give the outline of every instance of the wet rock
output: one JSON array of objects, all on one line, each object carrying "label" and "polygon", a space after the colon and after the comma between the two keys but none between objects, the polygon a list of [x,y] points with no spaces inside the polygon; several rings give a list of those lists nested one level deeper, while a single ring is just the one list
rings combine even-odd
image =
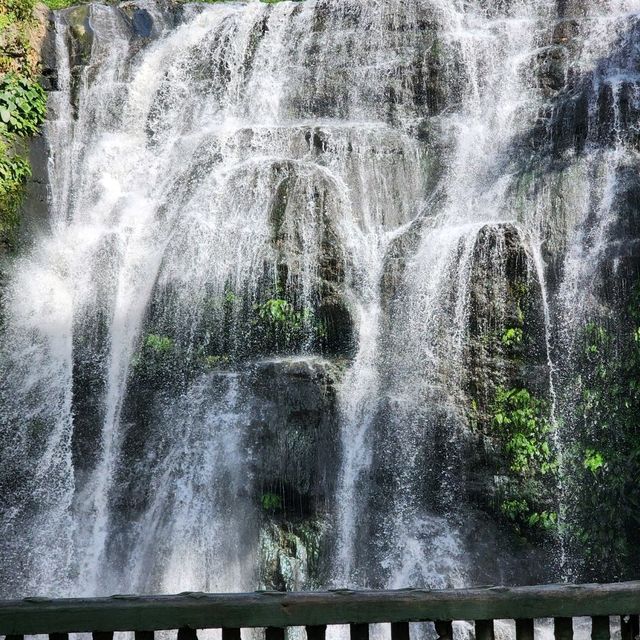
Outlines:
[{"label": "wet rock", "polygon": [[132,22],[134,33],[140,37],[150,37],[153,29],[153,21],[148,11],[144,9],[136,9],[133,14],[132,18]]},{"label": "wet rock", "polygon": [[281,497],[280,511],[295,516],[315,514],[326,510],[335,486],[340,450],[340,437],[336,401],[337,386],[342,372],[341,363],[314,357],[266,360],[254,364],[246,379],[253,397],[247,443],[251,453],[251,471],[254,481],[257,502],[264,493],[271,493]]},{"label": "wet rock", "polygon": [[496,478],[512,474],[499,435],[494,429],[493,418],[498,390],[524,389],[537,398],[548,397],[549,374],[546,358],[545,330],[541,289],[524,239],[517,227],[510,224],[486,225],[479,235],[476,247],[471,289],[471,307],[466,369],[470,422],[472,433],[467,441],[467,452],[463,455],[466,491],[470,502],[499,520],[501,516],[500,507],[503,488]]},{"label": "wet rock", "polygon": [[86,65],[89,61],[94,37],[94,33],[90,21],[90,15],[91,9],[90,5],[77,5],[64,11],[64,19],[68,26],[69,40],[69,50],[71,66]]},{"label": "wet rock", "polygon": [[327,523],[317,517],[296,522],[279,522],[270,518],[264,524],[260,532],[260,581],[262,587],[269,590],[286,591],[296,591],[320,587],[319,574],[321,549],[328,530]]},{"label": "wet rock", "polygon": [[555,45],[566,45],[576,38],[579,32],[579,21],[571,18],[560,19],[555,25],[552,38]]},{"label": "wet rock", "polygon": [[541,87],[546,95],[551,95],[560,90],[565,86],[569,56],[567,48],[563,46],[553,46],[547,48],[538,55],[536,72]]}]

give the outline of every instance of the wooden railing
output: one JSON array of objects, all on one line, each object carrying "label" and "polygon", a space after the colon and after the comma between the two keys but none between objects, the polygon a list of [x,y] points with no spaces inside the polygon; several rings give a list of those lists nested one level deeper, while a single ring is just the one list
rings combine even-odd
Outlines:
[{"label": "wooden railing", "polygon": [[516,640],[532,640],[534,636],[534,619],[554,618],[556,640],[570,640],[573,635],[573,618],[587,616],[592,618],[592,640],[610,640],[611,616],[619,616],[622,640],[637,640],[639,635],[640,581],[599,585],[552,585],[508,588],[498,587],[451,590],[350,591],[346,590],[295,593],[265,592],[230,594],[185,593],[173,596],[146,596],[124,595],[107,598],[77,599],[28,598],[20,601],[0,601],[0,635],[5,635],[7,640],[21,640],[25,635],[48,634],[51,640],[67,640],[69,632],[92,632],[94,640],[111,640],[115,631],[134,631],[136,640],[153,640],[154,631],[178,629],[178,640],[197,640],[197,629],[222,629],[222,640],[240,640],[240,628],[265,627],[265,640],[284,640],[286,627],[305,626],[308,640],[324,640],[327,625],[350,624],[350,640],[368,640],[370,623],[391,623],[391,640],[409,640],[409,622],[433,621],[440,640],[453,640],[452,621],[474,621],[476,640],[494,640],[494,619],[515,619]]}]

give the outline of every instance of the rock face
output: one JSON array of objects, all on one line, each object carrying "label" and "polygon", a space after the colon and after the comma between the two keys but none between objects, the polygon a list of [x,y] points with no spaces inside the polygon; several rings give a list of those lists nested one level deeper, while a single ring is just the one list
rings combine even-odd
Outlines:
[{"label": "rock face", "polygon": [[341,457],[340,428],[336,395],[344,364],[315,358],[296,358],[255,363],[246,381],[252,395],[251,421],[247,433],[254,498],[261,508],[263,523],[260,536],[261,569],[260,579],[265,588],[291,590],[316,587],[327,583],[330,523]]},{"label": "rock face", "polygon": [[292,516],[305,516],[328,512],[335,490],[336,474],[340,464],[340,435],[336,401],[336,385],[340,379],[342,366],[320,359],[299,358],[269,361],[257,363],[249,375],[247,385],[252,391],[254,402],[251,414],[248,445],[251,452],[251,470],[262,493],[271,493],[282,497],[280,510]]}]

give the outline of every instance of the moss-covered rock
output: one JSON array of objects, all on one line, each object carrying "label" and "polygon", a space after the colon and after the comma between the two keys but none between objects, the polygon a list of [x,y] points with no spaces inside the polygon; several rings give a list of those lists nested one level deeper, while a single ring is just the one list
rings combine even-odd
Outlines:
[{"label": "moss-covered rock", "polygon": [[321,551],[328,528],[326,523],[317,517],[293,522],[277,521],[273,519],[267,519],[260,530],[260,576],[259,576],[261,587],[269,590],[294,591],[317,588],[321,586],[319,572]]}]

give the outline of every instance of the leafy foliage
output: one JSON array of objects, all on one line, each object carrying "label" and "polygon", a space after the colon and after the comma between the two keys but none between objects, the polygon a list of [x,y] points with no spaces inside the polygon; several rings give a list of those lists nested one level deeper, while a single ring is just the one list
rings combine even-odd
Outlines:
[{"label": "leafy foliage", "polygon": [[640,544],[640,492],[637,487],[640,476],[640,286],[636,285],[629,299],[626,317],[617,318],[615,331],[611,331],[604,322],[586,322],[583,331],[580,368],[582,372],[578,382],[581,397],[573,433],[574,444],[567,454],[572,486],[569,539],[586,559],[581,571],[584,580],[602,576],[602,569],[606,566],[607,579],[621,579],[635,576],[640,567],[637,549]]},{"label": "leafy foliage", "polygon": [[533,540],[556,533],[558,517],[549,497],[553,494],[554,479],[558,464],[549,442],[552,426],[547,417],[548,410],[547,403],[533,395],[529,390],[521,388],[506,389],[498,386],[492,409],[492,423],[494,434],[500,440],[502,453],[506,456],[509,474],[500,491],[501,500],[500,511],[515,530]]},{"label": "leafy foliage", "polygon": [[502,344],[507,347],[512,347],[516,345],[520,345],[523,341],[523,329],[519,327],[513,328],[507,328],[504,332],[501,339]]},{"label": "leafy foliage", "polygon": [[35,0],[3,0],[0,4],[0,13],[15,21],[20,21],[25,22],[32,19],[33,11],[36,3]]},{"label": "leafy foliage", "polygon": [[19,219],[19,212],[24,192],[24,186],[31,173],[28,161],[19,151],[24,146],[24,139],[37,133],[46,115],[46,97],[44,91],[33,78],[36,71],[29,43],[28,33],[34,22],[33,18],[34,0],[0,0],[0,96],[0,242],[12,242]]},{"label": "leafy foliage", "polygon": [[62,9],[82,3],[77,0],[43,0],[47,7],[52,10],[57,10]]},{"label": "leafy foliage", "polygon": [[500,434],[504,442],[505,450],[510,455],[510,467],[513,472],[524,474],[533,472],[538,469],[544,474],[554,469],[555,465],[547,437],[551,427],[545,416],[546,406],[544,402],[536,398],[527,389],[506,389],[499,387],[496,392],[493,417],[493,421],[496,432]]},{"label": "leafy foliage", "polygon": [[254,328],[258,342],[269,350],[274,352],[296,350],[302,347],[306,340],[311,340],[322,336],[324,331],[323,324],[317,321],[312,310],[295,304],[282,296],[282,292],[278,290],[275,296],[267,299],[263,302],[254,306],[255,319]]},{"label": "leafy foliage", "polygon": [[267,492],[261,495],[261,502],[262,508],[266,511],[270,511],[272,512],[281,510],[283,506],[283,502],[281,496],[270,492]]},{"label": "leafy foliage", "polygon": [[155,334],[150,334],[145,337],[144,346],[159,354],[167,353],[174,349],[174,345],[173,340],[167,336]]},{"label": "leafy foliage", "polygon": [[299,331],[312,314],[307,310],[297,311],[290,302],[281,298],[272,298],[257,306],[257,311],[259,318],[269,324],[283,329],[288,332],[292,332]]},{"label": "leafy foliage", "polygon": [[590,471],[595,474],[606,465],[602,454],[588,447],[585,452],[585,456],[583,464],[584,468]]},{"label": "leafy foliage", "polygon": [[4,130],[4,134],[14,134],[20,136],[26,136],[36,134],[46,115],[46,96],[43,89],[38,83],[27,78],[13,73],[7,73],[0,81],[0,125]]}]

